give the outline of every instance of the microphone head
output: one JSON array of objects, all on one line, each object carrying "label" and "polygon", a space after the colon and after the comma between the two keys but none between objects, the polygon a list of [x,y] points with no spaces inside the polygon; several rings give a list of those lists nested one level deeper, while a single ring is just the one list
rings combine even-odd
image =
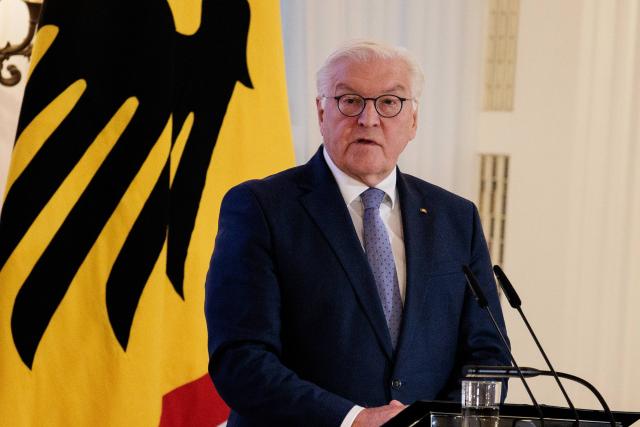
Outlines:
[{"label": "microphone head", "polygon": [[513,366],[500,366],[478,365],[465,365],[462,370],[463,378],[503,378],[518,377],[521,373],[523,377],[534,377],[540,375],[544,375],[547,371],[541,371],[537,369],[528,367],[523,367],[518,370],[518,368]]},{"label": "microphone head", "polygon": [[514,308],[520,308],[521,304],[521,300],[510,282],[506,276],[503,271],[498,265],[494,265],[493,270],[504,293],[510,305]]},{"label": "microphone head", "polygon": [[488,302],[484,294],[481,289],[479,284],[474,274],[471,270],[467,265],[463,265],[462,269],[465,276],[468,284],[472,291],[480,307],[484,308],[488,307]]}]

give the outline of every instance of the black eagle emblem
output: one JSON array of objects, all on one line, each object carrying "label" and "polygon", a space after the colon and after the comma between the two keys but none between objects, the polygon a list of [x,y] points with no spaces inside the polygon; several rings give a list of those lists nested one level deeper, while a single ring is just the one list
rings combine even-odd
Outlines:
[{"label": "black eagle emblem", "polygon": [[247,0],[224,2],[202,0],[201,25],[194,35],[183,35],[176,32],[172,14],[166,0],[108,1],[46,0],[39,25],[56,25],[59,29],[58,35],[33,72],[27,85],[18,127],[18,135],[54,99],[74,82],[84,78],[87,86],[74,108],[49,137],[7,193],[0,219],[0,270],[38,215],[73,168],[125,100],[135,96],[140,103],[133,117],[74,205],[22,285],[16,297],[11,319],[14,342],[22,361],[31,369],[40,341],[79,268],[168,122],[173,117],[172,146],[188,114],[194,113],[194,121],[174,176],[170,179],[171,163],[169,158],[119,252],[106,284],[106,305],[112,330],[122,348],[126,351],[133,320],[143,289],[166,241],[167,245],[166,273],[176,293],[183,298],[184,265],[210,161],[226,109],[237,81],[252,89],[246,62],[246,47],[250,18]]}]

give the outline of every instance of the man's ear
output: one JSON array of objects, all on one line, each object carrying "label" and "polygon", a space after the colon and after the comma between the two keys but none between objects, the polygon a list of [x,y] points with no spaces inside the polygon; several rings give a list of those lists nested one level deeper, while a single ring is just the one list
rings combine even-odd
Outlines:
[{"label": "man's ear", "polygon": [[413,121],[412,126],[412,130],[413,128],[414,132],[417,131],[418,117],[418,107],[416,106],[413,110],[412,115]]},{"label": "man's ear", "polygon": [[316,96],[316,102],[317,112],[318,122],[320,129],[321,135],[323,132],[323,127],[324,113],[323,102],[322,98],[318,96],[317,98]]},{"label": "man's ear", "polygon": [[413,140],[415,137],[417,132],[418,116],[418,110],[417,106],[413,109],[411,119],[412,121],[410,127],[410,135],[409,141]]},{"label": "man's ear", "polygon": [[323,104],[323,100],[320,96],[316,97],[316,104],[319,124],[322,124],[323,120],[324,110]]}]

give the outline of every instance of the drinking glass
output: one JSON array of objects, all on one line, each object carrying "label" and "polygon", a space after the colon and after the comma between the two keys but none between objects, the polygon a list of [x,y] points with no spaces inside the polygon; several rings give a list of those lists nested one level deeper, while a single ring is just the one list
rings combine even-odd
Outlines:
[{"label": "drinking glass", "polygon": [[497,381],[477,380],[462,380],[462,387],[461,405],[462,411],[462,427],[498,427],[499,415],[499,407],[501,388],[501,383]]}]

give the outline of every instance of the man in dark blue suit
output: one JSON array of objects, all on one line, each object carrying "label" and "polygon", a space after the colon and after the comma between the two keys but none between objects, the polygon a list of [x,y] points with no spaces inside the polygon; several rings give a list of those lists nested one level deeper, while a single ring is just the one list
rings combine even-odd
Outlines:
[{"label": "man in dark blue suit", "polygon": [[399,155],[416,134],[417,102],[423,78],[418,64],[406,50],[371,42],[354,42],[333,53],[318,73],[318,117],[324,144],[308,163],[261,180],[248,181],[232,189],[223,200],[216,244],[207,279],[206,314],[209,332],[210,374],[221,396],[232,407],[229,426],[285,425],[353,426],[382,424],[417,399],[459,399],[461,367],[466,364],[506,365],[510,359],[485,313],[479,309],[467,287],[461,267],[468,264],[478,278],[502,329],[504,325],[488,253],[476,208],[473,203],[396,169]]}]

